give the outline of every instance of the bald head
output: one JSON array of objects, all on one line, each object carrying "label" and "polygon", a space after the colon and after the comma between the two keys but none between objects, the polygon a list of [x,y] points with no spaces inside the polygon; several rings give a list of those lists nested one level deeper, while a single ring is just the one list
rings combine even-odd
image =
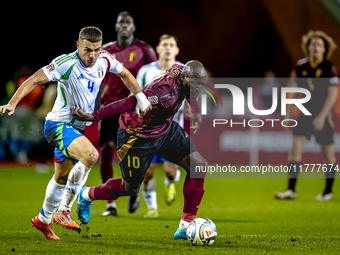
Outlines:
[{"label": "bald head", "polygon": [[191,78],[204,79],[206,78],[206,72],[204,66],[199,61],[195,60],[190,60],[192,61],[187,62],[184,67],[182,71],[182,76],[186,78],[193,79]]},{"label": "bald head", "polygon": [[182,70],[181,75],[182,84],[187,98],[197,98],[198,94],[199,94],[201,89],[203,86],[206,79],[206,72],[204,67],[200,62],[196,60],[193,60],[186,63]]}]

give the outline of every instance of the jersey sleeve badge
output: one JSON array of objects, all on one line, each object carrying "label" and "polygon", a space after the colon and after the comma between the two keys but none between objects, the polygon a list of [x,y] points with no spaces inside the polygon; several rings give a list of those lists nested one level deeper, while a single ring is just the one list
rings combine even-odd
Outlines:
[{"label": "jersey sleeve badge", "polygon": [[148,98],[149,102],[153,105],[153,104],[157,104],[158,102],[158,97],[156,96],[151,96],[149,97]]},{"label": "jersey sleeve badge", "polygon": [[55,70],[55,67],[53,63],[52,63],[47,66],[46,67],[46,68],[50,73]]}]

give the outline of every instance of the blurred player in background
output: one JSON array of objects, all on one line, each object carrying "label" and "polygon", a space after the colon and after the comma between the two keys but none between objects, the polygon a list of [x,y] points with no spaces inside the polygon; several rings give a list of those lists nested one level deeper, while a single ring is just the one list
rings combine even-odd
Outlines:
[{"label": "blurred player in background", "polygon": [[77,215],[83,224],[87,224],[90,218],[92,201],[100,199],[105,200],[112,199],[137,193],[154,156],[157,155],[184,168],[187,173],[183,188],[184,202],[183,211],[179,227],[174,235],[174,239],[187,239],[186,230],[190,222],[195,218],[204,193],[204,185],[205,173],[198,172],[196,178],[190,178],[197,166],[206,167],[208,162],[200,155],[192,143],[190,138],[179,124],[172,120],[186,97],[191,106],[193,123],[191,127],[195,133],[199,129],[202,119],[197,99],[206,77],[206,71],[201,63],[195,60],[187,62],[185,66],[175,64],[163,74],[158,76],[142,90],[148,98],[152,105],[152,110],[140,118],[133,109],[136,101],[133,96],[113,103],[91,114],[72,109],[73,116],[80,120],[97,121],[112,115],[123,112],[119,120],[120,127],[118,131],[118,158],[123,178],[109,179],[105,184],[95,187],[88,188],[84,186],[78,197]]},{"label": "blurred player in background", "polygon": [[58,94],[52,111],[47,115],[44,130],[46,139],[55,149],[55,173],[47,186],[45,199],[40,213],[32,219],[32,224],[50,240],[56,240],[60,239],[54,232],[52,228],[52,216],[60,203],[58,211],[53,215],[53,221],[67,228],[74,229],[80,228],[73,220],[70,214],[71,207],[80,189],[85,183],[91,169],[98,159],[98,152],[89,140],[83,135],[85,126],[92,124],[83,121],[79,121],[72,117],[69,107],[76,105],[89,112],[93,112],[96,97],[103,79],[108,71],[116,74],[138,99],[136,111],[144,113],[151,108],[151,106],[132,74],[107,52],[102,50],[102,31],[95,27],[85,27],[80,31],[76,51],[66,55],[62,55],[56,58],[48,65],[42,68],[34,74],[24,83],[20,86],[7,105],[0,106],[0,115],[8,111],[8,115],[12,115],[21,99],[35,88],[48,82],[58,82]]},{"label": "blurred player in background", "polygon": [[[143,41],[136,38],[134,38],[135,24],[131,13],[125,11],[118,14],[115,26],[115,29],[117,33],[117,40],[103,45],[103,49],[107,51],[123,64],[125,68],[129,70],[135,78],[140,68],[144,65],[157,60],[156,54],[152,47]],[[117,147],[117,137],[119,114],[101,121],[99,127],[99,146],[101,147],[100,170],[103,183],[113,177],[113,157]],[[102,107],[110,103],[124,98],[129,95],[130,92],[119,77],[115,75],[108,74],[103,82],[104,87],[101,96],[101,107]],[[104,216],[117,215],[116,203],[112,200],[107,200],[106,210],[102,215]],[[129,212],[133,212],[139,207],[139,201],[137,195],[129,198]]]},{"label": "blurred player in background", "polygon": [[[150,217],[148,218],[158,217],[158,209],[157,202],[156,185],[154,177],[154,173],[157,163],[163,163],[163,167],[165,174],[164,184],[165,186],[165,199],[167,204],[170,206],[175,199],[176,195],[175,181],[177,183],[180,179],[180,171],[177,165],[170,163],[158,156],[155,156],[152,161],[145,177],[142,189],[143,198],[147,205],[148,210],[144,217]],[[142,67],[138,73],[136,79],[142,89],[148,84],[157,76],[165,72],[166,70],[171,68],[173,64],[184,65],[176,60],[176,56],[179,54],[178,39],[172,35],[165,34],[160,37],[158,46],[156,47],[156,51],[158,54],[158,60]],[[174,117],[174,120],[178,122],[183,127],[184,122],[183,117],[183,109],[185,104],[190,108],[190,106],[185,101]]]},{"label": "blurred player in background", "polygon": [[[295,199],[297,196],[295,189],[296,183],[300,169],[301,156],[305,141],[310,139],[311,135],[314,135],[317,143],[321,144],[321,150],[327,164],[326,181],[326,185],[324,191],[316,197],[317,200],[324,201],[333,199],[332,190],[335,175],[336,159],[333,144],[334,124],[331,111],[336,101],[339,81],[337,69],[329,60],[333,52],[336,48],[336,45],[331,37],[321,31],[309,31],[306,35],[302,36],[302,42],[301,46],[306,58],[300,59],[297,63],[297,67],[292,71],[291,76],[292,85],[302,87],[308,89],[311,93],[311,99],[304,105],[312,115],[311,116],[299,115],[297,121],[298,123],[293,132],[293,139],[292,148],[289,154],[289,169],[291,169],[289,174],[288,187],[286,191],[276,193],[274,198],[281,199]],[[290,119],[293,111],[293,105],[288,105],[286,119]],[[306,78],[304,79],[296,79],[298,78]]]}]

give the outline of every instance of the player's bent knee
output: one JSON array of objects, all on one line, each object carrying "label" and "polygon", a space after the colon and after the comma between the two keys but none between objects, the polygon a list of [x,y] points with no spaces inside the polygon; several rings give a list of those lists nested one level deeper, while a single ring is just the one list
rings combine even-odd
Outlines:
[{"label": "player's bent knee", "polygon": [[86,150],[88,151],[84,152],[83,157],[80,161],[85,165],[90,168],[97,162],[99,155],[98,151],[94,148],[90,150]]}]

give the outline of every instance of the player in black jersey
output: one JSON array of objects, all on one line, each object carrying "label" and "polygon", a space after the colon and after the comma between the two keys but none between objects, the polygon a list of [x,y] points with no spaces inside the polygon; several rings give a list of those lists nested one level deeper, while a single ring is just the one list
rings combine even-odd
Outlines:
[{"label": "player in black jersey", "polygon": [[[335,175],[336,159],[333,144],[334,124],[331,111],[337,99],[337,89],[339,83],[338,72],[336,68],[329,60],[336,46],[332,38],[321,31],[309,31],[307,35],[302,36],[302,41],[301,48],[307,57],[299,60],[296,67],[291,73],[290,78],[294,86],[302,87],[309,90],[311,94],[311,99],[304,105],[312,115],[308,116],[300,114],[297,120],[298,123],[293,132],[293,139],[292,148],[289,154],[289,176],[288,187],[286,191],[276,193],[274,198],[281,199],[295,199],[297,196],[295,189],[297,179],[300,169],[301,156],[304,144],[308,140],[314,135],[317,143],[321,144],[321,150],[327,164],[326,179],[326,186],[322,194],[318,195],[316,199],[322,201],[333,199],[332,188]],[[290,119],[293,111],[293,105],[289,105],[287,109],[287,114],[286,119]]]}]

